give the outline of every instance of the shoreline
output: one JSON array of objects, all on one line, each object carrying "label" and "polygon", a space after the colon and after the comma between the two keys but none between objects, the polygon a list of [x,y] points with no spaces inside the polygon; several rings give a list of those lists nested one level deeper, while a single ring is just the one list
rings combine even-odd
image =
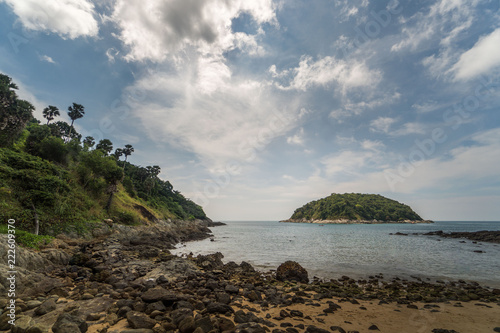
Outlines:
[{"label": "shoreline", "polygon": [[[384,332],[401,332],[401,326],[416,331],[425,326],[428,332],[434,329],[464,329],[468,332],[492,331],[500,314],[500,289],[485,288],[474,282],[458,281],[437,283],[415,282],[376,275],[357,280],[347,276],[329,281],[311,278],[311,282],[278,281],[274,271],[258,272],[248,263],[222,262],[223,255],[219,253],[182,258],[171,254],[169,249],[174,243],[209,237],[208,230],[200,223],[174,222],[135,228],[118,225],[107,228],[93,239],[73,239],[63,236],[59,237],[49,246],[39,251],[19,248],[18,293],[16,300],[16,327],[26,329],[36,326],[39,332],[55,331],[63,323],[78,332],[84,326],[88,333],[115,333],[135,329],[145,333],[179,332],[184,333],[233,332],[291,332],[321,333],[325,330],[336,331],[365,331],[375,327]],[[4,310],[4,315],[0,316],[0,330],[9,330]],[[3,293],[0,299],[0,308],[5,309],[6,305]],[[418,317],[428,318],[424,324]],[[482,318],[479,323],[470,318]]]},{"label": "shoreline", "polygon": [[355,220],[343,219],[329,220],[307,219],[289,219],[285,220],[278,221],[281,223],[302,223],[325,224],[418,224],[422,223],[429,224],[434,222],[430,220],[415,220],[393,221],[366,220]]}]

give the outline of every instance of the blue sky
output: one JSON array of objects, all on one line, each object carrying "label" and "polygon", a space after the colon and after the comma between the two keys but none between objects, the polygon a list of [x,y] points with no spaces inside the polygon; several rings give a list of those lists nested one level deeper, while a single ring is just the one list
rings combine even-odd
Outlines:
[{"label": "blue sky", "polygon": [[169,180],[181,192],[203,206],[208,215],[215,220],[268,220],[288,218],[300,205],[336,192],[378,193],[411,205],[423,218],[439,220],[500,220],[500,10],[498,0],[377,1],[219,0],[45,0],[0,0],[0,71],[12,77],[20,88],[20,95],[34,103],[40,120],[42,109],[50,104],[65,110],[73,101],[85,105],[86,116],[74,123],[81,134],[110,139],[117,148],[131,143],[136,149],[129,161],[143,166],[161,165],[161,177]]}]

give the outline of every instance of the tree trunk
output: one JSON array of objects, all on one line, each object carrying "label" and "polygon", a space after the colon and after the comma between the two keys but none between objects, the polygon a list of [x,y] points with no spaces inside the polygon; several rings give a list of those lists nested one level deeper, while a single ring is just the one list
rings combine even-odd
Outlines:
[{"label": "tree trunk", "polygon": [[39,218],[34,205],[32,201],[31,204],[31,205],[34,212],[35,224],[35,230],[34,234],[37,235],[39,235]]},{"label": "tree trunk", "polygon": [[114,194],[114,192],[111,192],[109,195],[108,201],[105,208],[106,212],[109,213],[109,210],[111,206]]}]

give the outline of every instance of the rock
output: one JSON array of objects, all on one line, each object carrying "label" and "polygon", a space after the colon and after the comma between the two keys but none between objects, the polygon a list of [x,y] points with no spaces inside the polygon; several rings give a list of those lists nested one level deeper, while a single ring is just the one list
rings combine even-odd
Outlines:
[{"label": "rock", "polygon": [[376,325],[372,325],[367,329],[370,330],[380,330]]},{"label": "rock", "polygon": [[229,307],[229,305],[217,302],[216,302],[208,305],[206,308],[207,313],[217,313],[222,314],[229,313],[227,312],[233,313],[234,311],[230,305]]},{"label": "rock", "polygon": [[212,322],[209,316],[205,316],[195,321],[195,326],[197,329],[199,328],[203,329],[201,330],[206,333],[214,329],[213,323]]},{"label": "rock", "polygon": [[293,261],[287,261],[281,264],[277,269],[276,274],[276,279],[280,281],[295,281],[303,283],[309,283],[308,275],[307,271],[298,263]]},{"label": "rock", "polygon": [[235,325],[232,321],[228,319],[223,317],[218,317],[220,318],[216,318],[214,324],[221,332],[229,331],[233,331],[235,329]]},{"label": "rock", "polygon": [[338,326],[332,326],[330,327],[331,331],[335,332],[346,333],[346,332],[342,327]]},{"label": "rock", "polygon": [[77,332],[83,333],[87,332],[88,326],[84,320],[80,318],[67,313],[62,313],[64,314],[59,315],[56,321],[52,327],[53,333],[79,333]]},{"label": "rock", "polygon": [[492,330],[495,332],[500,332],[500,327],[496,327]]},{"label": "rock", "polygon": [[15,322],[15,326],[12,326],[11,331],[13,333],[26,333],[28,328],[32,325],[32,320],[33,319],[28,316],[21,315],[16,318]]},{"label": "rock", "polygon": [[327,330],[323,329],[317,327],[313,325],[309,325],[306,330],[305,332],[308,333],[331,333]]},{"label": "rock", "polygon": [[41,316],[46,314],[56,309],[57,307],[54,299],[50,298],[42,303],[35,311],[34,313],[38,316]]},{"label": "rock", "polygon": [[237,329],[242,333],[267,333],[265,329],[260,325],[256,323],[244,323],[246,324],[241,324],[237,326]]},{"label": "rock", "polygon": [[216,298],[218,302],[225,304],[229,304],[231,301],[231,296],[227,293],[216,293]]},{"label": "rock", "polygon": [[159,301],[175,301],[179,299],[176,295],[169,291],[161,287],[156,287],[146,291],[146,292],[141,295],[141,299],[145,302],[149,303],[153,303]]},{"label": "rock", "polygon": [[43,303],[37,300],[31,300],[27,302],[26,303],[27,309],[30,310],[40,306]]},{"label": "rock", "polygon": [[135,311],[131,311],[126,314],[128,324],[133,328],[145,328],[150,329],[154,327],[156,323],[156,321],[150,318],[145,314],[140,312]]},{"label": "rock", "polygon": [[187,316],[180,322],[178,326],[180,333],[193,333],[196,328],[194,318],[191,316]]},{"label": "rock", "polygon": [[433,328],[432,333],[458,333],[458,332],[454,330],[440,329],[434,329]]},{"label": "rock", "polygon": [[234,294],[238,294],[239,292],[239,288],[236,286],[229,284],[227,284],[225,288],[225,290],[227,293]]},{"label": "rock", "polygon": [[171,312],[170,317],[172,318],[173,322],[176,326],[185,318],[191,316],[192,318],[193,314],[193,311],[187,308],[181,308]]}]

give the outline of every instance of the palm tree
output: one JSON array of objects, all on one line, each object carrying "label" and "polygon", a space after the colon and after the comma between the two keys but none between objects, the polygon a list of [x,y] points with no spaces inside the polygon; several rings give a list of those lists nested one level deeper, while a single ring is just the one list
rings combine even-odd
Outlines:
[{"label": "palm tree", "polygon": [[47,119],[47,126],[51,120],[52,121],[55,117],[60,115],[59,109],[55,106],[50,105],[44,109],[43,112],[43,117]]},{"label": "palm tree", "polygon": [[99,142],[96,146],[96,150],[102,150],[105,154],[106,156],[112,151],[113,147],[112,142],[108,139],[103,139],[99,141]]},{"label": "palm tree", "polygon": [[76,103],[73,103],[73,105],[68,107],[68,114],[71,120],[72,120],[71,124],[71,128],[73,128],[73,124],[76,119],[82,118],[85,113],[84,108],[84,106]]},{"label": "palm tree", "polygon": [[128,143],[122,151],[123,155],[125,155],[124,166],[123,164],[123,169],[125,169],[126,161],[127,161],[127,157],[131,155],[134,150],[134,148],[129,144]]}]

